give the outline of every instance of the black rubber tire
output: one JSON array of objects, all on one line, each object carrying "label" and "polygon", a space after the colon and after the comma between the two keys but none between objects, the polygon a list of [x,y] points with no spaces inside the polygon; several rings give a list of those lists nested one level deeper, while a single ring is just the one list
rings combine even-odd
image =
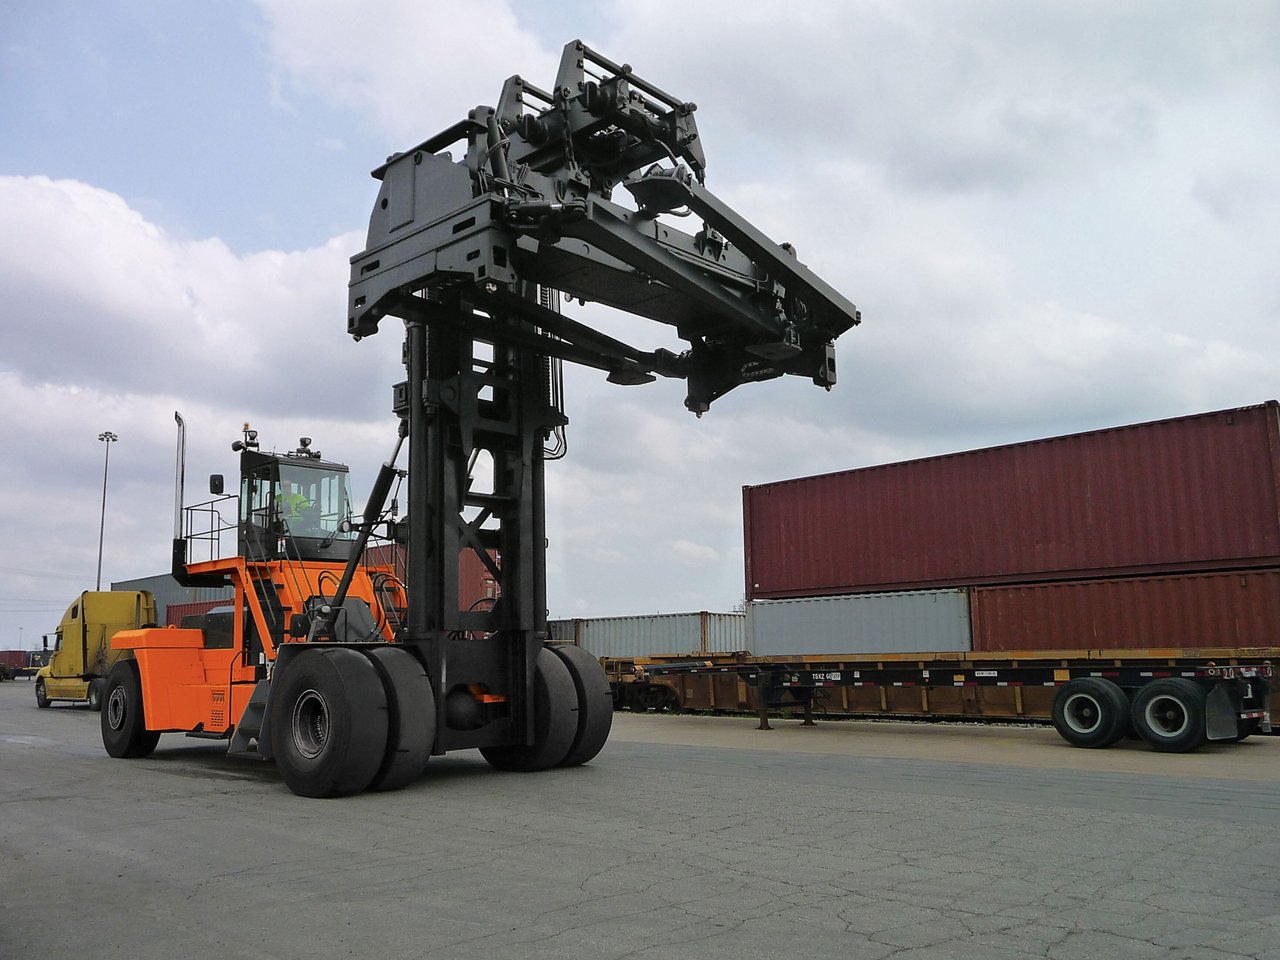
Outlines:
[{"label": "black rubber tire", "polygon": [[377,670],[385,690],[388,709],[388,730],[387,743],[382,762],[367,789],[373,791],[386,791],[399,789],[421,777],[424,772],[434,744],[436,727],[436,706],[430,681],[420,661],[404,648],[387,647],[364,651]]},{"label": "black rubber tire", "polygon": [[102,709],[102,704],[103,688],[104,682],[102,678],[95,678],[89,682],[87,692],[87,698],[88,706],[91,711],[97,712]]},{"label": "black rubber tire", "polygon": [[1139,689],[1133,698],[1131,715],[1134,728],[1156,750],[1162,752],[1188,752],[1196,749],[1206,741],[1206,692],[1202,687],[1184,678],[1169,678],[1151,681]]},{"label": "black rubber tire", "polygon": [[573,744],[577,729],[577,696],[569,669],[559,657],[545,647],[538,652],[533,683],[534,709],[534,740],[533,744],[480,748],[481,755],[495,768],[506,771],[531,772],[549,769],[564,760]]},{"label": "black rubber tire", "polygon": [[111,670],[105,680],[102,695],[102,708],[100,712],[100,724],[103,743],[108,755],[117,758],[134,759],[148,756],[155,750],[161,732],[146,729],[145,714],[138,665],[132,660],[118,662]]},{"label": "black rubber tire", "polygon": [[613,696],[607,675],[597,659],[580,647],[567,644],[554,644],[547,647],[565,663],[573,681],[577,697],[577,726],[573,742],[566,756],[558,765],[564,767],[584,764],[596,756],[607,741],[611,728],[613,713]]},{"label": "black rubber tire", "polygon": [[35,695],[37,706],[42,709],[50,707],[51,702],[47,695],[43,678],[36,679],[35,690]]},{"label": "black rubber tire", "polygon": [[1130,727],[1128,699],[1121,688],[1107,678],[1085,677],[1071,680],[1059,689],[1052,704],[1052,719],[1056,730],[1070,745],[1088,748],[1108,748],[1125,736]]},{"label": "black rubber tire", "polygon": [[289,789],[300,797],[321,798],[349,795],[365,790],[379,770],[385,754],[388,737],[388,712],[385,688],[372,662],[355,650],[344,648],[305,650],[289,662],[271,696],[271,740],[276,762]]}]

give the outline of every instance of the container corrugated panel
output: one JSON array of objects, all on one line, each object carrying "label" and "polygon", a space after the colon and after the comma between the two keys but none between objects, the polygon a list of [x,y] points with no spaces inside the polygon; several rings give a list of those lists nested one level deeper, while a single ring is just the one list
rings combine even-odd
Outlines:
[{"label": "container corrugated panel", "polygon": [[880,593],[784,600],[749,601],[747,608],[749,650],[756,656],[800,656],[812,654],[835,654],[839,655],[930,652],[964,652],[970,650],[969,600],[965,589]]},{"label": "container corrugated panel", "polygon": [[663,654],[734,652],[746,649],[745,614],[717,613],[703,612],[549,621],[552,639],[575,643],[598,657],[640,657]]},{"label": "container corrugated panel", "polygon": [[167,605],[165,614],[162,620],[163,625],[181,627],[183,619],[187,617],[206,614],[215,609],[233,604],[233,598],[225,598],[223,599],[197,601],[178,603],[172,603]]},{"label": "container corrugated panel", "polygon": [[1225,573],[1129,578],[973,589],[970,596],[975,651],[1150,648],[1273,647],[1280,645],[1280,569]]},{"label": "container corrugated panel", "polygon": [[576,632],[575,625],[578,621],[571,619],[552,619],[547,621],[549,634],[552,641],[564,643],[576,643]]},{"label": "container corrugated panel", "polygon": [[[495,600],[499,592],[498,584],[481,559],[472,549],[465,549],[459,553],[458,575],[459,585],[458,603],[460,610],[486,609],[489,601]],[[391,566],[399,578],[407,584],[407,559],[404,547],[398,544],[376,544],[365,549],[364,558],[366,564],[380,566]],[[491,558],[500,563],[498,552],[491,552]]]},{"label": "container corrugated panel", "polygon": [[1280,529],[1277,403],[1260,405],[744,488],[744,515],[747,597],[755,599],[837,594],[956,585],[1185,572],[1280,564]]}]

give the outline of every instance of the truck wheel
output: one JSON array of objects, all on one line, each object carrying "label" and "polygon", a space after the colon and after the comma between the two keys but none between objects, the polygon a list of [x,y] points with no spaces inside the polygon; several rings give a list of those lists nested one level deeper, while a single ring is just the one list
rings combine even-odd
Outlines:
[{"label": "truck wheel", "polygon": [[102,693],[103,681],[100,677],[89,682],[87,693],[87,697],[88,705],[90,710],[96,712],[102,710]]},{"label": "truck wheel", "polygon": [[43,678],[36,680],[35,691],[35,696],[38,708],[48,708],[51,702],[47,695]]},{"label": "truck wheel", "polygon": [[365,789],[379,770],[387,747],[388,719],[386,691],[371,660],[348,648],[330,648],[300,653],[288,665],[271,697],[271,740],[276,761],[290,790],[300,796],[320,798],[353,794]]},{"label": "truck wheel", "polygon": [[1129,705],[1124,690],[1106,678],[1086,677],[1069,681],[1057,692],[1052,707],[1052,718],[1056,731],[1072,746],[1092,748],[1110,747],[1125,735],[1129,728]]},{"label": "truck wheel", "polygon": [[434,744],[436,724],[436,709],[431,683],[420,661],[403,648],[386,647],[365,652],[379,673],[385,690],[388,709],[388,733],[386,749],[381,765],[367,789],[382,791],[399,789],[419,778],[424,772]]},{"label": "truck wheel", "polygon": [[569,669],[559,657],[544,647],[539,651],[533,680],[534,714],[533,744],[480,748],[481,755],[495,768],[506,771],[532,772],[548,769],[555,766],[567,757],[577,732],[577,696]]},{"label": "truck wheel", "polygon": [[1196,749],[1206,741],[1206,693],[1200,686],[1184,678],[1170,678],[1152,681],[1139,689],[1133,700],[1131,717],[1135,729],[1156,750],[1162,752],[1186,752]]},{"label": "truck wheel", "polygon": [[613,710],[613,695],[607,676],[597,659],[580,647],[566,644],[554,644],[547,647],[560,658],[568,669],[577,695],[577,726],[575,736],[567,755],[558,765],[564,767],[585,764],[598,754],[607,740],[611,729]]},{"label": "truck wheel", "polygon": [[138,667],[134,661],[121,661],[112,668],[105,681],[100,723],[103,743],[108,754],[113,757],[130,759],[148,756],[155,750],[161,732],[147,730]]}]

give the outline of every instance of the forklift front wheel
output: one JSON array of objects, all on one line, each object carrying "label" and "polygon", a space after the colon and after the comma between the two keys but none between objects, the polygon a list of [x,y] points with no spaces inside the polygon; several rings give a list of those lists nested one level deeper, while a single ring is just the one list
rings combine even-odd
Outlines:
[{"label": "forklift front wheel", "polygon": [[154,750],[160,737],[160,732],[146,729],[138,668],[135,661],[121,661],[113,667],[106,678],[101,723],[101,730],[104,746],[111,757],[132,759],[149,756]]},{"label": "forklift front wheel", "polygon": [[610,733],[613,713],[613,694],[608,678],[599,661],[582,647],[566,644],[554,644],[549,647],[564,663],[568,669],[575,687],[578,704],[576,736],[568,753],[558,766],[566,767],[583,764],[595,757],[603,747]]},{"label": "forklift front wheel", "polygon": [[350,648],[329,648],[300,653],[289,663],[271,697],[271,737],[276,762],[288,787],[297,795],[316,798],[350,795],[367,788],[381,766],[388,739],[387,699],[383,684],[370,660]]},{"label": "forklift front wheel", "polygon": [[436,709],[431,683],[420,661],[405,649],[385,646],[365,651],[379,674],[386,690],[389,720],[386,750],[380,767],[369,786],[372,791],[386,791],[398,789],[414,781],[423,775],[435,741]]},{"label": "forklift front wheel", "polygon": [[572,748],[578,727],[578,701],[572,677],[564,662],[544,646],[538,653],[533,685],[534,713],[533,743],[480,748],[481,755],[496,769],[507,771],[531,772],[549,769],[564,761]]}]

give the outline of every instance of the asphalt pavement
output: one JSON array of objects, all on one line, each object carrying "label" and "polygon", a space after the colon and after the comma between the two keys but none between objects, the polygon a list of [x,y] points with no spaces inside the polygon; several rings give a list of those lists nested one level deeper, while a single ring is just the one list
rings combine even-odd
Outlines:
[{"label": "asphalt pavement", "polygon": [[932,724],[779,722],[766,733],[750,718],[619,715],[606,750],[587,766],[541,774],[498,774],[473,752],[433,759],[423,779],[403,791],[322,801],[294,797],[268,763],[224,757],[224,745],[166,735],[150,759],[113,761],[101,750],[97,715],[82,707],[36,708],[30,681],[0,683],[0,959],[98,957],[155,960],[495,958],[740,960],[792,956],[865,960],[1156,958],[1168,960],[1280,959],[1280,738],[1260,737],[1183,756],[1158,755],[1133,742],[1102,752],[1069,749],[1049,729]]}]

